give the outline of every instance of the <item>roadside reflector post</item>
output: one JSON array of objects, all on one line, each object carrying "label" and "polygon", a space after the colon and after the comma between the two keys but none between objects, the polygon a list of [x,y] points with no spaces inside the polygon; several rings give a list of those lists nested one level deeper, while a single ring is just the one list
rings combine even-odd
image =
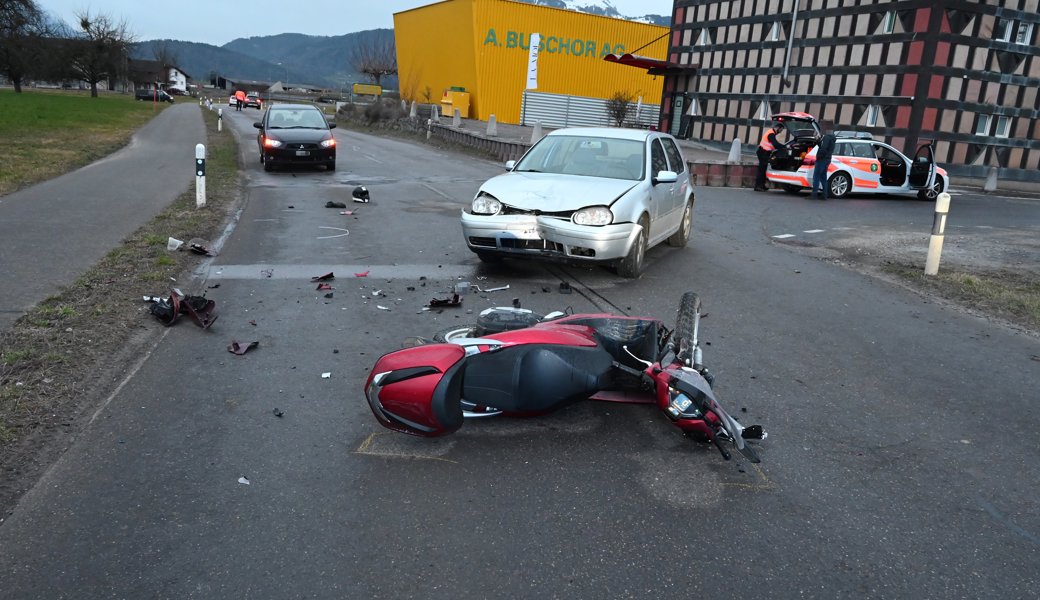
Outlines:
[{"label": "roadside reflector post", "polygon": [[196,195],[196,202],[197,208],[201,208],[205,206],[206,202],[205,179],[205,146],[202,144],[197,144],[195,150]]},{"label": "roadside reflector post", "polygon": [[218,121],[217,125],[218,129],[218,133],[222,131],[222,115],[223,109],[219,107],[218,112]]},{"label": "roadside reflector post", "polygon": [[940,261],[941,253],[944,241],[944,231],[951,198],[949,193],[943,192],[938,195],[936,200],[933,225],[929,245],[926,261],[925,270],[925,275],[937,275]]}]

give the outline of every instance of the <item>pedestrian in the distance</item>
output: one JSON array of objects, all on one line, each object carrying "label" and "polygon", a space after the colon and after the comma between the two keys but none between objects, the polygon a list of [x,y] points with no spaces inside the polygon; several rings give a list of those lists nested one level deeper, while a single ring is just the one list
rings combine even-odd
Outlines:
[{"label": "pedestrian in the distance", "polygon": [[235,91],[236,105],[236,111],[241,111],[244,103],[246,99],[246,95],[244,91],[240,90]]},{"label": "pedestrian in the distance", "polygon": [[831,123],[827,121],[821,121],[820,125],[824,133],[816,149],[815,162],[813,172],[811,190],[811,196],[813,199],[817,198],[817,189],[819,186],[822,200],[827,200],[829,183],[828,182],[828,170],[831,163],[836,140],[835,136],[831,131]]},{"label": "pedestrian in the distance", "polygon": [[775,122],[770,129],[766,131],[763,135],[757,150],[757,155],[759,163],[754,191],[767,191],[766,182],[766,174],[770,157],[773,151],[784,145],[778,141],[777,136],[784,127],[780,122]]}]

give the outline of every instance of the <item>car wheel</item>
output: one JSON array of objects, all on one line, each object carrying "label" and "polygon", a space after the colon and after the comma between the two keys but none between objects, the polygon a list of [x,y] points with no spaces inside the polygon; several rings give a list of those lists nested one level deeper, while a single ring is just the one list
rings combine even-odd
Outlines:
[{"label": "car wheel", "polygon": [[269,172],[273,170],[273,164],[268,160],[263,160],[263,164],[265,172]]},{"label": "car wheel", "polygon": [[800,186],[791,184],[783,184],[782,189],[786,192],[792,194],[798,194],[804,189]]},{"label": "car wheel", "polygon": [[492,264],[496,264],[502,262],[503,258],[500,256],[495,254],[484,252],[476,252],[477,256],[479,260],[485,263]]},{"label": "car wheel", "polygon": [[935,180],[931,188],[920,190],[918,193],[918,198],[922,200],[935,200],[939,194],[944,191],[944,186],[943,181],[940,177],[936,176]]},{"label": "car wheel", "polygon": [[848,174],[842,172],[838,172],[833,175],[828,182],[829,190],[828,196],[831,198],[840,199],[846,197],[849,193],[851,189],[851,180]]},{"label": "car wheel", "polygon": [[626,278],[633,279],[638,277],[642,274],[647,246],[647,234],[648,224],[645,215],[639,222],[641,228],[637,237],[633,243],[627,256],[619,262],[616,269],[619,276]]},{"label": "car wheel", "polygon": [[679,229],[668,239],[668,244],[673,247],[681,248],[686,246],[689,239],[692,228],[692,219],[693,201],[687,201],[682,217]]}]

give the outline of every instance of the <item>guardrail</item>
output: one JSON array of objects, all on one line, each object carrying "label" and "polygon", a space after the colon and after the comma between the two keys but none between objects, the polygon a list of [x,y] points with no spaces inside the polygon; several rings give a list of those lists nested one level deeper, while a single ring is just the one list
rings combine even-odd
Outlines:
[{"label": "guardrail", "polygon": [[441,124],[431,123],[429,129],[430,136],[451,143],[465,146],[476,149],[502,161],[517,160],[530,148],[530,144],[521,142],[504,140]]}]

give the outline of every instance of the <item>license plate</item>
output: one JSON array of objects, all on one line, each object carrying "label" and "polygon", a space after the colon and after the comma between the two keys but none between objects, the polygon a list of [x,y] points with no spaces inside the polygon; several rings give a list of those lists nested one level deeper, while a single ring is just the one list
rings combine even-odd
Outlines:
[{"label": "license plate", "polygon": [[307,156],[309,155],[309,151],[303,150],[297,150],[295,154],[297,155],[295,156]]}]

